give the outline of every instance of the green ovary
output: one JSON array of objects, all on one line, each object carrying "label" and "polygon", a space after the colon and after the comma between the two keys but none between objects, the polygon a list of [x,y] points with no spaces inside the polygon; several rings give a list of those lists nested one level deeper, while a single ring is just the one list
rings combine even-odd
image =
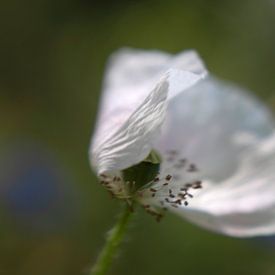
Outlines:
[{"label": "green ovary", "polygon": [[154,151],[151,151],[149,155],[141,162],[122,171],[122,174],[124,182],[134,183],[133,188],[132,192],[134,193],[136,191],[140,188],[152,181],[157,175],[159,172],[161,160],[161,158],[157,152],[153,150]]}]

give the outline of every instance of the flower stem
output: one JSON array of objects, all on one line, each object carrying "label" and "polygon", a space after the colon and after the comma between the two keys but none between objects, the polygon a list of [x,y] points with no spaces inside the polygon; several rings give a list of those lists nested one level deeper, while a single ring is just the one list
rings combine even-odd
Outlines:
[{"label": "flower stem", "polygon": [[91,271],[90,275],[102,275],[106,274],[112,263],[114,257],[121,242],[126,231],[130,218],[131,217],[133,212],[128,205],[123,211],[120,216],[117,223],[115,225],[110,231],[107,236],[105,245],[100,253],[94,266]]}]

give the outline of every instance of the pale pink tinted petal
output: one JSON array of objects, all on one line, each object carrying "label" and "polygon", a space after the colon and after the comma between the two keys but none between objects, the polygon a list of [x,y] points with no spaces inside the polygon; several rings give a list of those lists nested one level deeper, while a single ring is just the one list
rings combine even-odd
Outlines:
[{"label": "pale pink tinted petal", "polygon": [[258,236],[271,235],[275,234],[275,209],[274,205],[271,207],[262,209],[258,209],[257,211],[249,213],[238,212],[234,212],[226,214],[216,215],[203,210],[189,209],[181,211],[179,208],[173,211],[176,211],[192,222],[200,226],[215,232],[235,237],[253,237]]},{"label": "pale pink tinted petal", "polygon": [[275,133],[267,139],[263,141],[257,146],[244,154],[243,159],[236,173],[230,178],[218,185],[207,181],[202,191],[196,194],[195,198],[192,200],[187,208],[180,208],[175,211],[199,225],[218,232],[234,236],[244,237],[262,235],[275,234],[275,161]]},{"label": "pale pink tinted petal", "polygon": [[[172,94],[177,92],[178,87],[184,89],[189,87],[201,79],[201,76],[186,72],[179,72],[175,68],[163,76],[161,80],[147,97],[144,101],[122,126],[112,135],[97,146],[94,146],[91,150],[91,156],[92,162],[98,172],[101,173],[125,169],[143,160],[149,153],[152,150],[153,144],[160,134],[160,129],[165,119],[167,102],[167,95],[172,93]],[[175,81],[176,78],[179,83],[176,85],[172,85],[171,81]]]},{"label": "pale pink tinted petal", "polygon": [[[203,185],[203,189],[196,192],[195,197],[189,200],[189,205],[170,209],[199,225],[217,232],[234,236],[249,236],[275,234],[275,145],[274,122],[270,111],[245,91],[233,85],[223,82],[212,77],[210,77],[181,93],[169,102],[166,120],[164,124],[162,135],[156,147],[165,156],[167,151],[172,149],[178,152],[178,158],[186,158],[197,165]],[[185,181],[187,177],[185,169],[176,169],[177,177]]]},{"label": "pale pink tinted petal", "polygon": [[[172,55],[154,50],[148,51],[129,49],[125,48],[120,50],[113,54],[109,61],[103,87],[103,94],[93,142],[95,146],[107,139],[117,131],[126,121],[130,116],[142,103],[149,94],[164,73],[171,68],[187,71],[184,77],[195,78],[204,76],[206,71],[202,62],[196,52],[191,50],[183,52],[177,55]],[[171,91],[177,91],[177,89],[171,89]],[[169,97],[174,96],[172,92]],[[184,81],[180,83],[186,83]]]},{"label": "pale pink tinted petal", "polygon": [[239,166],[244,152],[263,139],[269,136],[273,130],[274,124],[270,111],[246,92],[235,86],[219,80],[213,77],[208,77],[189,89],[183,91],[169,101],[166,119],[162,129],[162,134],[154,146],[165,157],[166,153],[171,150],[176,150],[181,158],[186,158],[198,166],[203,177],[209,179],[213,182],[219,182],[226,179],[235,173]]},{"label": "pale pink tinted petal", "polygon": [[92,148],[90,153],[92,162],[99,174],[104,173],[110,173],[113,171],[121,170],[141,161],[147,156],[152,148],[152,144],[159,132],[165,116],[168,90],[168,86],[169,86],[166,75],[155,88],[147,97],[144,101],[122,126],[117,132],[98,146]]},{"label": "pale pink tinted petal", "polygon": [[[142,160],[148,154],[152,147],[153,140],[157,135],[160,126],[164,119],[164,113],[166,109],[166,96],[171,97],[181,91],[191,86],[206,74],[203,64],[196,53],[192,51],[180,54],[174,57],[170,55],[155,51],[146,51],[122,50],[114,55],[108,69],[105,83],[105,87],[96,130],[92,140],[90,154],[93,165],[97,171],[104,172],[128,167]],[[189,67],[191,71],[181,71],[182,68],[187,70]],[[149,94],[151,87],[153,87],[153,92]],[[163,78],[159,83],[159,78]]]}]

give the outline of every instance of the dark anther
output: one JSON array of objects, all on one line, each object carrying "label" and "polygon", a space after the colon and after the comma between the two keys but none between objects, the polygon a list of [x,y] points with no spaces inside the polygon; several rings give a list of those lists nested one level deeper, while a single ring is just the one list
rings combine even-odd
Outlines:
[{"label": "dark anther", "polygon": [[188,170],[186,171],[190,172],[194,172],[198,171],[197,166],[196,168],[195,164],[190,164]]},{"label": "dark anther", "polygon": [[168,154],[171,155],[176,155],[177,153],[177,151],[175,150],[172,150],[168,151]]},{"label": "dark anther", "polygon": [[160,222],[163,217],[163,215],[159,214],[157,214],[156,217],[156,221],[159,222]]},{"label": "dark anther", "polygon": [[188,194],[184,193],[186,194],[178,193],[178,195],[180,198],[185,200],[186,199],[186,195]]},{"label": "dark anther", "polygon": [[180,159],[176,165],[175,164],[175,168],[179,169],[184,167],[186,165],[187,161],[186,159]]},{"label": "dark anther", "polygon": [[192,186],[194,189],[198,189],[202,188],[202,182],[200,181],[195,181]]},{"label": "dark anther", "polygon": [[112,199],[115,197],[114,193],[112,191],[108,190],[109,194],[110,194]]},{"label": "dark anther", "polygon": [[194,185],[190,183],[186,183],[188,184],[185,184],[185,188],[187,188],[187,189],[192,187]]}]

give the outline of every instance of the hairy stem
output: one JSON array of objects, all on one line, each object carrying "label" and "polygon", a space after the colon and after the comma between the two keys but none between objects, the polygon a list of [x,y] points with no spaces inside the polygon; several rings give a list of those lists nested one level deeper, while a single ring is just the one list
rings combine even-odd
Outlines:
[{"label": "hairy stem", "polygon": [[116,254],[118,248],[126,232],[127,227],[129,223],[130,218],[132,215],[132,211],[128,205],[123,211],[117,222],[113,228],[108,233],[106,240],[106,242],[102,250],[99,255],[95,264],[90,273],[90,275],[102,275],[106,274],[112,263],[113,259]]}]

